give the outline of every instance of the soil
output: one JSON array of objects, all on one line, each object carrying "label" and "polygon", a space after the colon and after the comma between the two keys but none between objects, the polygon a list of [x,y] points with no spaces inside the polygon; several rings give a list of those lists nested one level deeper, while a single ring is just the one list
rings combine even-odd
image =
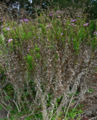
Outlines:
[{"label": "soil", "polygon": [[1,111],[0,109],[0,119],[5,119],[7,116],[8,112],[6,110],[2,109]]},{"label": "soil", "polygon": [[83,105],[83,109],[84,113],[82,119],[80,120],[97,120],[97,73],[96,72],[92,74],[88,77],[90,78],[86,80],[87,89],[91,91],[89,92],[87,92],[84,97],[84,100],[79,103]]}]

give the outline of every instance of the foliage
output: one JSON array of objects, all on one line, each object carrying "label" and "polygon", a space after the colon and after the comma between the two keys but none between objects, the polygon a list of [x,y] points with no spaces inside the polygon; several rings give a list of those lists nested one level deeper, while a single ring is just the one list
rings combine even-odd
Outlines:
[{"label": "foliage", "polygon": [[68,112],[66,120],[70,120],[68,119],[74,120],[76,118],[78,120],[80,120],[81,119],[80,114],[84,113],[83,112],[80,107],[80,110],[78,106],[77,108],[73,108]]},{"label": "foliage", "polygon": [[[94,21],[89,21],[89,23],[86,23],[86,19],[82,17],[78,17],[74,19],[70,18],[65,18],[65,16],[58,16],[54,14],[56,11],[51,12],[53,13],[43,14],[43,13],[34,20],[28,19],[26,18],[19,21],[19,25],[16,21],[9,21],[4,24],[2,30],[3,33],[0,36],[0,50],[2,54],[0,54],[2,56],[0,69],[0,74],[3,72],[6,73],[6,77],[4,78],[7,82],[6,86],[2,89],[0,94],[1,98],[4,102],[6,107],[10,113],[12,120],[18,119],[26,115],[25,120],[35,119],[36,120],[56,120],[59,116],[64,117],[66,113],[66,120],[74,119],[77,115],[82,113],[81,109],[72,108],[71,103],[74,97],[81,93],[77,94],[77,88],[81,82],[79,82],[81,77],[82,77],[84,72],[85,72],[84,68],[89,69],[89,64],[87,58],[91,58],[91,55],[87,56],[86,48],[89,48],[90,51],[89,54],[96,51],[97,47],[97,43],[96,22]],[[63,107],[64,109],[69,108],[68,113],[64,112]],[[73,82],[76,89],[73,89]],[[1,69],[4,68],[4,71]],[[76,85],[75,82],[78,82]],[[69,91],[69,96],[68,94]]]}]

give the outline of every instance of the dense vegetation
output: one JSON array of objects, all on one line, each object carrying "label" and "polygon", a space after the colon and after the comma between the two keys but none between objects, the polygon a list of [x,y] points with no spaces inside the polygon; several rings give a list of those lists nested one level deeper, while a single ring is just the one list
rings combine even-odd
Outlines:
[{"label": "dense vegetation", "polygon": [[[2,23],[0,37],[0,110],[4,110],[8,111],[6,120],[18,120],[22,119],[27,120],[73,120],[80,120],[83,113],[82,106],[79,101],[83,100],[85,93],[90,92],[85,82],[88,78],[87,76],[91,74],[90,70],[94,69],[93,62],[95,60],[97,52],[97,24],[96,20],[89,20],[87,23],[87,18],[78,14],[73,18],[69,17],[71,16],[66,16],[63,11],[59,10],[51,10],[45,13],[42,11],[38,17],[37,13],[35,19],[28,18],[24,18],[19,20],[12,20],[8,19]],[[61,5],[64,3],[58,3],[61,1],[54,1]]]},{"label": "dense vegetation", "polygon": [[86,1],[82,0],[78,1],[80,0],[39,0],[41,1],[37,0],[0,0],[6,3],[8,7],[8,4],[10,7],[12,3],[13,4],[15,5],[15,9],[18,4],[20,8],[25,8],[30,14],[31,15],[35,13],[36,11],[39,12],[46,9],[46,10],[50,7],[54,8],[55,6],[61,8],[59,9],[67,8],[72,7],[70,8],[76,9],[77,12],[77,8],[81,8],[84,12],[86,14],[87,14],[88,19],[93,19],[91,20],[96,19],[97,19],[97,11],[96,13],[97,9],[97,0],[84,0]]}]

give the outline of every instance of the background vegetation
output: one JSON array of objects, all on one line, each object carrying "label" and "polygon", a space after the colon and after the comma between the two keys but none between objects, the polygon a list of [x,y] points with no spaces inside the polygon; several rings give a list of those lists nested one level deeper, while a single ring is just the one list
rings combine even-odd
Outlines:
[{"label": "background vegetation", "polygon": [[[82,106],[79,102],[84,99],[84,94],[90,91],[87,86],[86,81],[91,73],[91,70],[94,70],[94,62],[96,58],[97,46],[97,21],[91,16],[86,14],[80,13],[79,9],[75,10],[75,4],[82,4],[77,1],[65,1],[59,0],[61,1],[50,1],[53,2],[52,6],[56,5],[55,10],[54,8],[45,12],[41,11],[39,15],[36,12],[36,18],[34,19],[28,17],[16,20],[7,19],[2,23],[0,37],[0,98],[0,111],[4,110],[8,112],[5,120],[18,120],[22,119],[29,120],[63,120],[61,119],[68,120],[81,120],[83,113]],[[58,9],[65,4],[68,8],[69,5],[70,9],[74,11],[66,15],[66,11]],[[87,3],[81,1],[83,5]],[[74,7],[70,8],[73,3]],[[92,17],[93,20],[89,18],[87,17]],[[91,9],[94,7],[90,7]]]}]

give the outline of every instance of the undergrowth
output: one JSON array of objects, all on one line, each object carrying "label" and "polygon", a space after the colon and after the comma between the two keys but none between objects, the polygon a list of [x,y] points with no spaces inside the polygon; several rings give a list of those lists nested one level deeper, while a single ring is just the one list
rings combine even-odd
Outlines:
[{"label": "undergrowth", "polygon": [[[91,21],[88,23],[85,22],[85,18],[81,17],[78,17],[74,19],[66,18],[62,15],[57,16],[53,13],[46,14],[42,14],[34,20],[30,19],[22,19],[18,22],[14,21],[8,21],[3,24],[2,28],[2,32],[0,35],[0,80],[4,80],[5,82],[0,83],[0,94],[1,98],[0,102],[0,106],[8,111],[9,114],[7,119],[13,120],[22,118],[26,120],[72,120],[77,119],[75,120],[80,120],[81,116],[80,115],[84,112],[78,107],[73,107],[77,104],[71,102],[75,100],[76,95],[81,98],[80,94],[82,90],[80,85],[85,83],[81,83],[80,79],[88,73],[89,66],[97,47],[97,34],[96,21]],[[81,91],[77,91],[79,86],[80,86]],[[75,95],[78,92],[79,94]]]}]

